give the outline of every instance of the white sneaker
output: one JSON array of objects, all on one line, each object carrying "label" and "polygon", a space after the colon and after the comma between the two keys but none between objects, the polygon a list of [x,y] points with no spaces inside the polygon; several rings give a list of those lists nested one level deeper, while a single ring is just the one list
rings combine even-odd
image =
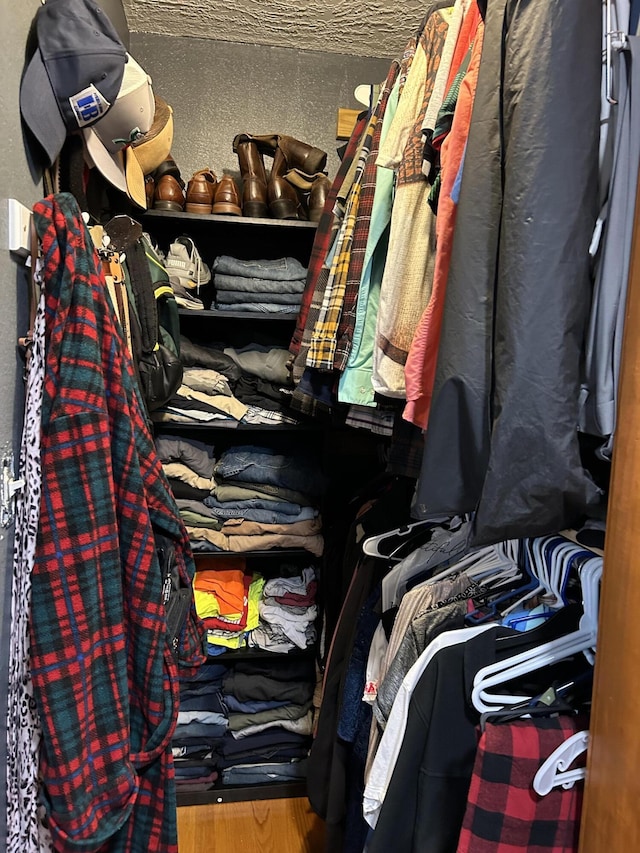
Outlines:
[{"label": "white sneaker", "polygon": [[166,258],[165,265],[168,273],[178,277],[182,285],[188,289],[196,289],[210,281],[211,277],[210,270],[202,260],[193,240],[186,236],[180,236],[171,244]]}]

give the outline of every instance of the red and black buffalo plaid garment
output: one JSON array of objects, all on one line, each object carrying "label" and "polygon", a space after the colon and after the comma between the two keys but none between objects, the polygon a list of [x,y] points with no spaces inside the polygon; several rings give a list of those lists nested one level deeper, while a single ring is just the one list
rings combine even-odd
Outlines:
[{"label": "red and black buffalo plaid garment", "polygon": [[[42,794],[56,851],[131,853],[137,851],[177,852],[174,773],[170,745],[178,713],[178,667],[169,648],[163,598],[163,579],[155,547],[154,530],[173,541],[182,582],[189,585],[194,568],[187,536],[147,428],[131,362],[108,299],[101,267],[73,195],[54,195],[34,205],[34,218],[43,253],[46,308],[46,362],[41,424],[42,493],[32,583],[30,634],[33,685],[43,732],[40,766]],[[189,672],[202,661],[202,628],[193,606],[178,649],[179,665]]]},{"label": "red and black buffalo plaid garment", "polygon": [[554,788],[545,796],[540,796],[533,790],[533,779],[540,766],[564,740],[586,727],[584,718],[562,716],[554,718],[525,719],[506,724],[496,725],[488,724],[480,738],[463,825],[457,849],[458,853],[568,853],[577,849],[583,790],[583,783],[579,781],[570,789]]}]

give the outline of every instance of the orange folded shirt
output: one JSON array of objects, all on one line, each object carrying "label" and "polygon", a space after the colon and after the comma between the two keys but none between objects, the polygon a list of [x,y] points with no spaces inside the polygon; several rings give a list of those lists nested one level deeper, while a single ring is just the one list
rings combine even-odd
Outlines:
[{"label": "orange folded shirt", "polygon": [[[214,594],[217,599],[221,616],[242,613],[244,608],[245,590],[245,559],[230,561],[221,558],[217,564],[221,566],[220,569],[206,569],[197,571],[194,578],[194,587],[199,590]],[[226,562],[232,564],[234,568],[221,568]]]}]

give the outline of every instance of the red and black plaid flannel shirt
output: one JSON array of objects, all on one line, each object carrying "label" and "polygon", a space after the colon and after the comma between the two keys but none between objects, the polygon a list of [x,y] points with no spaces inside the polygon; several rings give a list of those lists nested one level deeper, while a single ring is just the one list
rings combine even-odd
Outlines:
[{"label": "red and black plaid flannel shirt", "polygon": [[555,788],[545,796],[538,795],[533,788],[533,779],[540,766],[558,746],[570,736],[586,727],[584,718],[562,716],[554,718],[526,719],[499,725],[488,724],[479,742],[464,820],[457,850],[461,853],[570,853],[577,851],[582,799],[582,783],[578,782],[570,789]]},{"label": "red and black plaid flannel shirt", "polygon": [[[46,362],[41,427],[42,496],[33,575],[30,626],[33,683],[43,734],[40,767],[43,796],[56,851],[127,853],[134,850],[172,852],[177,850],[175,791],[170,744],[178,712],[178,671],[167,641],[162,576],[155,547],[154,529],[173,540],[182,581],[189,585],[194,567],[187,536],[148,431],[130,359],[109,303],[101,267],[75,200],[70,194],[53,195],[35,205],[34,216],[44,258],[46,309]],[[181,639],[179,664],[189,670],[202,661],[202,629],[193,606]]]}]

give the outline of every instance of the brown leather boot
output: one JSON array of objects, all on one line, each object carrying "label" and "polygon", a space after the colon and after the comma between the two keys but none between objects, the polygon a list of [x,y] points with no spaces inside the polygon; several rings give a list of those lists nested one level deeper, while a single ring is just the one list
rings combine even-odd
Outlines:
[{"label": "brown leather boot", "polygon": [[327,196],[332,185],[331,181],[325,174],[318,174],[315,178],[308,196],[308,217],[310,221],[318,222],[323,212]]},{"label": "brown leather boot", "polygon": [[278,219],[299,219],[299,200],[295,189],[284,176],[287,171],[287,164],[283,152],[278,148],[275,153],[274,160],[268,182],[267,195],[269,206],[272,216]]},{"label": "brown leather boot", "polygon": [[202,169],[195,173],[192,177],[187,186],[186,201],[186,211],[192,213],[197,213],[208,214],[212,212],[212,204],[216,189],[217,181],[216,175],[209,169]]},{"label": "brown leather boot", "polygon": [[245,217],[268,217],[269,213],[267,202],[267,180],[262,156],[255,142],[245,135],[242,140],[234,139],[233,149],[238,158],[243,187],[242,196],[242,212]]},{"label": "brown leather boot", "polygon": [[249,140],[254,141],[261,152],[273,155],[278,147],[282,152],[290,169],[296,168],[306,173],[311,174],[322,171],[326,165],[327,153],[320,149],[287,135],[277,134],[254,136],[247,134],[239,134],[234,138],[233,145],[234,152],[241,142]]},{"label": "brown leather boot", "polygon": [[242,213],[240,196],[235,183],[232,177],[228,175],[224,175],[218,183],[215,192],[212,209],[212,214],[223,214],[240,216]]},{"label": "brown leather boot", "polygon": [[184,210],[185,199],[183,190],[176,178],[169,174],[165,174],[155,183],[154,200],[153,205],[154,209],[180,211]]}]

